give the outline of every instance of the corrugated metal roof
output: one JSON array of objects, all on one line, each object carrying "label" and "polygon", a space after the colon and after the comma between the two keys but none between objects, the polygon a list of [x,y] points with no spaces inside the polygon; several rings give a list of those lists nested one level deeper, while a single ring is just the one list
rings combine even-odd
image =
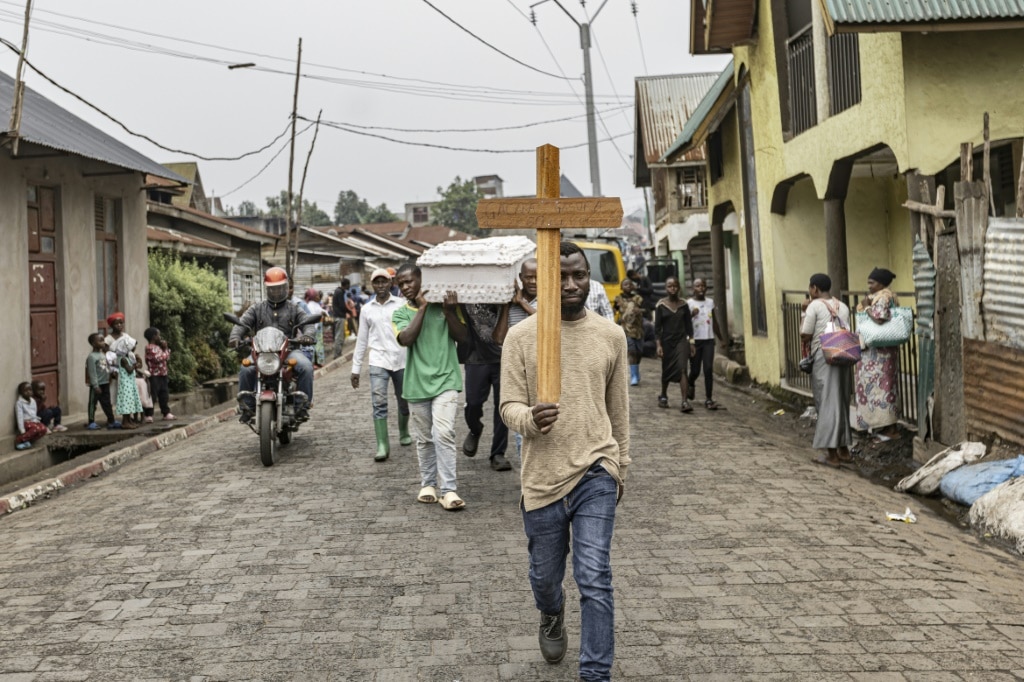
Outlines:
[{"label": "corrugated metal roof", "polygon": [[[108,163],[115,166],[185,183],[187,180],[84,121],[26,86],[24,94],[20,131],[20,139],[53,149]],[[9,112],[13,103],[14,79],[0,71],[0,111]]]},{"label": "corrugated metal roof", "polygon": [[[657,163],[677,138],[698,105],[720,75],[716,73],[697,73],[636,78],[636,110],[642,141],[644,158],[647,164]],[[700,161],[704,159],[703,149],[697,149],[692,159],[687,156],[687,161]]]},{"label": "corrugated metal roof", "polygon": [[966,21],[1024,18],[1024,0],[823,0],[828,13],[835,24],[888,24]]},{"label": "corrugated metal roof", "polygon": [[[698,128],[711,112],[713,106],[727,86],[732,83],[734,71],[734,63],[730,62],[721,73],[715,75],[715,79],[695,108],[678,135],[664,151],[659,159],[663,162],[685,146],[689,145]],[[690,160],[690,154],[697,152],[701,153],[699,159],[704,159],[703,145],[699,145],[696,149],[687,151],[686,160]]]}]

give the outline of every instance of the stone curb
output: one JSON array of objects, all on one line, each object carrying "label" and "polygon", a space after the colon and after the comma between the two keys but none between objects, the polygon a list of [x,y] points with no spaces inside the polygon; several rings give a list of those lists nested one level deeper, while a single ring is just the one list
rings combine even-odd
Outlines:
[{"label": "stone curb", "polygon": [[[100,476],[125,464],[173,445],[232,418],[238,413],[232,401],[231,406],[200,420],[152,437],[134,445],[117,450],[99,459],[92,461],[32,486],[21,489],[5,497],[0,498],[0,517],[27,507],[54,496],[64,489]],[[354,349],[349,349],[340,356],[314,372],[314,377],[318,378],[339,368],[351,360]]]}]

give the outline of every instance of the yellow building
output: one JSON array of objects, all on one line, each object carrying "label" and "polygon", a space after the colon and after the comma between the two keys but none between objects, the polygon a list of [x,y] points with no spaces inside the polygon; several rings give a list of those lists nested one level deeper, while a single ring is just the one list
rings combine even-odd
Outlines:
[{"label": "yellow building", "polygon": [[[753,379],[773,386],[800,379],[793,363],[800,303],[811,273],[827,272],[834,282],[833,292],[853,300],[866,289],[866,278],[873,266],[885,267],[898,274],[892,287],[913,305],[912,250],[917,218],[901,205],[908,199],[922,199],[922,188],[934,200],[936,185],[946,186],[947,207],[952,209],[952,183],[959,179],[960,143],[974,142],[976,174],[980,178],[983,114],[991,113],[991,171],[996,215],[1014,212],[1016,169],[1020,168],[1024,97],[1020,73],[1024,58],[1024,12],[983,0],[977,3],[922,3],[894,0],[883,7],[869,0],[693,0],[691,7],[691,54],[732,53],[733,61],[694,112],[680,136],[662,158],[666,163],[698,146],[706,144],[709,218],[713,238],[734,225],[740,235],[740,287],[746,361]],[[904,394],[905,414],[913,398]]]}]

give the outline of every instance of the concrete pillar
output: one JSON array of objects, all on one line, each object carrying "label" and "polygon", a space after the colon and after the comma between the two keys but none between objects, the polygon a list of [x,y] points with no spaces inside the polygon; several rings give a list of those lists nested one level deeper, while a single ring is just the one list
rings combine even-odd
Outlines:
[{"label": "concrete pillar", "polygon": [[832,294],[837,297],[848,290],[849,285],[846,232],[845,211],[844,207],[845,197],[831,199],[826,198],[824,202],[825,236],[828,274],[832,281]]},{"label": "concrete pillar", "polygon": [[[712,261],[713,296],[715,307],[715,315],[719,327],[727,342],[729,337],[728,314],[726,303],[726,279],[725,250],[723,228],[722,223],[717,223],[710,226]],[[719,341],[719,346],[724,345]]]},{"label": "concrete pillar", "polygon": [[830,117],[830,106],[829,83],[827,49],[828,37],[822,13],[821,2],[811,2],[814,66],[817,121],[820,124]]}]

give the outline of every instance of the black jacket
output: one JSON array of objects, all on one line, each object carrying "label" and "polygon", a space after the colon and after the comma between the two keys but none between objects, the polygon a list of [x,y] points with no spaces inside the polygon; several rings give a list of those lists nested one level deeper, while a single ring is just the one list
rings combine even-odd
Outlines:
[{"label": "black jacket", "polygon": [[[306,314],[298,304],[290,299],[278,304],[274,304],[269,301],[265,300],[250,307],[240,318],[241,325],[234,325],[228,340],[240,341],[248,329],[254,333],[268,326],[274,326],[286,334],[289,338],[293,338],[299,320]],[[303,335],[312,337],[315,333],[315,324],[303,325],[299,331]]]}]

